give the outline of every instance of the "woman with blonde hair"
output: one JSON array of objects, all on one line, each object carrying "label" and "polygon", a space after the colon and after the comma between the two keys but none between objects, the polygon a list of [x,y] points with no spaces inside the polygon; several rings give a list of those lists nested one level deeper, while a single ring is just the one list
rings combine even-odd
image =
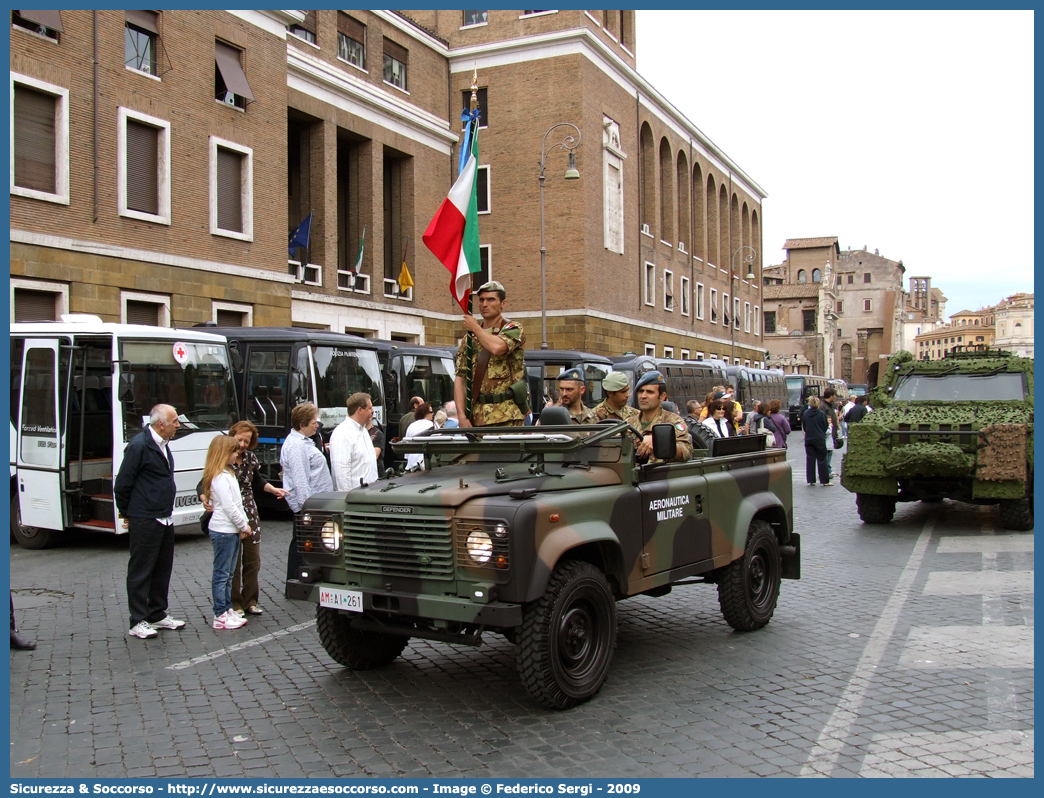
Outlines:
[{"label": "woman with blonde hair", "polygon": [[264,491],[282,500],[288,492],[272,485],[260,475],[260,464],[253,450],[258,446],[258,430],[250,421],[239,421],[230,428],[229,435],[239,442],[239,455],[232,467],[240,486],[244,509],[247,515],[252,533],[250,537],[242,541],[240,555],[233,570],[231,592],[232,608],[238,614],[260,615],[264,611],[258,606],[261,528],[256,499],[257,492]]},{"label": "woman with blonde hair", "polygon": [[212,440],[207,453],[202,484],[205,503],[213,505],[213,514],[209,523],[209,532],[213,548],[212,592],[214,611],[213,628],[221,630],[239,628],[247,623],[246,619],[239,616],[232,609],[231,594],[232,572],[240,550],[240,540],[251,535],[250,524],[243,506],[242,495],[233,467],[240,450],[239,442],[233,437],[221,435]]}]

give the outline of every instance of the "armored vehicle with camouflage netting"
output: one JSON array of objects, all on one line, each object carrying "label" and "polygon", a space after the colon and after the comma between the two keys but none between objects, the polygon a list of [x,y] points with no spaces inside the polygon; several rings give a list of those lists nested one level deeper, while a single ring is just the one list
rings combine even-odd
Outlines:
[{"label": "armored vehicle with camouflage netting", "polygon": [[485,632],[501,633],[517,647],[517,668],[526,691],[536,700],[553,708],[569,708],[595,695],[607,676],[616,642],[616,601],[639,595],[664,596],[678,584],[715,583],[724,619],[736,630],[754,630],[767,624],[776,608],[781,579],[800,577],[799,535],[793,532],[791,469],[782,450],[764,449],[764,436],[696,442],[692,459],[671,463],[678,449],[672,424],[653,426],[654,456],[648,464],[636,462],[635,442],[642,434],[626,422],[610,420],[597,425],[551,425],[542,414],[542,427],[445,429],[405,442],[403,450],[424,453],[428,470],[398,475],[350,491],[312,496],[295,519],[294,532],[304,565],[286,587],[289,597],[317,603],[317,630],[329,656],[350,669],[386,666],[401,654],[411,637],[478,646]]},{"label": "armored vehicle with camouflage netting", "polygon": [[860,519],[868,523],[889,523],[898,501],[938,501],[948,498],[970,503],[999,505],[1002,527],[1023,531],[1033,528],[1033,360],[992,349],[960,349],[937,361],[917,361],[906,351],[891,357],[882,379],[870,396],[871,413],[849,427],[848,450],[843,461],[841,484],[856,495]]}]

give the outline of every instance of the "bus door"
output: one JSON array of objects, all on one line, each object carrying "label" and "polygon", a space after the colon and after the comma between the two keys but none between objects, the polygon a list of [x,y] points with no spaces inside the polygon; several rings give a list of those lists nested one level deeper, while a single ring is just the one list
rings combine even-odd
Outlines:
[{"label": "bus door", "polygon": [[63,481],[58,405],[58,385],[59,339],[26,339],[23,360],[21,402],[18,419],[16,460],[20,521],[23,526],[54,530],[64,530],[62,491]]}]

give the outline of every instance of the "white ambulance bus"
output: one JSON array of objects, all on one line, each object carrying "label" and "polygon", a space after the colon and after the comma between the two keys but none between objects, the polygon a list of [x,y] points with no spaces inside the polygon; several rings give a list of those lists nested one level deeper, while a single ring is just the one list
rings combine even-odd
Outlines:
[{"label": "white ambulance bus", "polygon": [[126,443],[143,430],[152,407],[160,403],[174,405],[182,425],[170,445],[175,461],[176,500],[174,510],[174,527],[197,525],[203,510],[195,493],[210,441],[234,424],[236,404],[226,338],[202,331],[107,323],[87,314],[66,314],[60,322],[10,324],[11,417],[11,530],[13,539],[26,548],[46,548],[66,532],[99,531],[120,534],[127,532],[114,507],[113,484],[121,464]]}]

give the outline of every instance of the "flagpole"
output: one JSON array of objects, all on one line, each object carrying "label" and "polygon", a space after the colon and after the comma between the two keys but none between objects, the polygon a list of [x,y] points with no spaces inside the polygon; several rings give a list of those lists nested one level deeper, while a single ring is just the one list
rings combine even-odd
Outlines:
[{"label": "flagpole", "polygon": [[[473,391],[473,361],[475,344],[474,335],[469,330],[466,334],[465,355],[465,403],[464,414],[468,421],[472,421],[473,403],[472,399]],[[470,130],[473,124],[475,128],[470,135],[477,135],[477,125],[474,118],[474,113],[478,106],[477,66],[473,74],[473,80],[471,88],[470,106],[471,118],[467,124],[465,130]],[[467,315],[472,316],[472,292],[469,290],[467,302]],[[466,135],[464,144],[468,144],[470,138]]]}]

